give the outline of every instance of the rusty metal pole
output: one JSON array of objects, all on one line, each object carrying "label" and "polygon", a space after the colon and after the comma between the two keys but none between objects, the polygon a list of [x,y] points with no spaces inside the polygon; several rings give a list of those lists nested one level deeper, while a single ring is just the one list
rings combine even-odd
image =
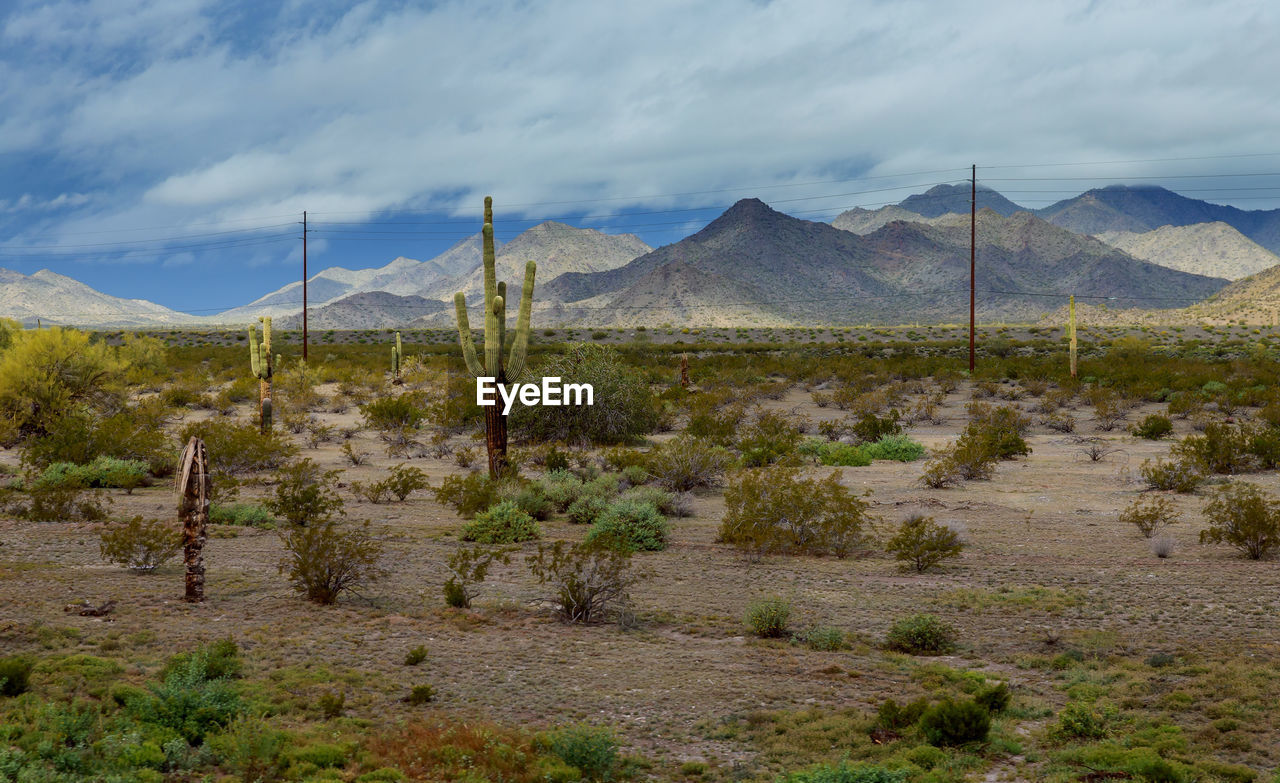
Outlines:
[{"label": "rusty metal pole", "polygon": [[304,209],[303,216],[303,276],[302,285],[303,291],[302,336],[303,340],[302,351],[302,358],[305,363],[308,358],[308,286],[307,237],[307,213]]},{"label": "rusty metal pole", "polygon": [[971,174],[971,236],[970,259],[969,342],[969,370],[972,375],[975,369],[975,328],[976,296],[975,281],[976,237],[976,164],[972,164]]}]

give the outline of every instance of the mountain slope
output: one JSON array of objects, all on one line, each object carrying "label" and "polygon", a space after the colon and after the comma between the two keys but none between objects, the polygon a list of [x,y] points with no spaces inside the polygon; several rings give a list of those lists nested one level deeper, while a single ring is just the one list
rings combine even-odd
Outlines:
[{"label": "mountain slope", "polygon": [[[949,213],[970,213],[973,195],[971,185],[938,185],[931,188],[923,194],[912,194],[898,204],[900,208],[927,217],[936,217]],[[1024,209],[994,190],[984,186],[977,186],[976,198],[978,210],[988,208],[1006,217]]]},{"label": "mountain slope", "polygon": [[0,268],[0,317],[12,318],[33,326],[39,318],[45,324],[53,323],[95,327],[123,327],[194,323],[201,320],[197,317],[169,309],[145,300],[117,298],[100,292],[74,279],[42,269],[30,276]]},{"label": "mountain slope", "polygon": [[[700,324],[733,322],[744,302],[753,302],[758,321],[778,324],[889,321],[953,321],[967,315],[969,215],[948,215],[928,221],[893,221],[864,236],[778,213],[756,199],[741,200],[696,235],[656,250],[621,268],[594,274],[566,274],[547,285],[539,295],[547,312],[593,324],[634,322],[628,308],[644,303],[648,322],[674,321],[667,312]],[[978,213],[979,305],[984,319],[1036,318],[1070,293],[1115,297],[1117,305],[1153,307],[1202,299],[1227,285],[1225,280],[1194,275],[1143,262],[1094,239],[1073,234],[1023,211],[1007,218],[990,209]],[[692,281],[698,275],[719,282],[720,293]]]},{"label": "mountain slope", "polygon": [[1110,231],[1146,232],[1166,225],[1181,226],[1222,221],[1271,252],[1280,254],[1280,209],[1248,211],[1189,198],[1160,187],[1114,185],[1090,191],[1035,211],[1043,219],[1078,233],[1094,235]]},{"label": "mountain slope", "polygon": [[1246,237],[1234,228],[1222,221],[1181,226],[1165,226],[1151,231],[1140,233],[1116,231],[1099,234],[1097,238],[1140,259],[1174,269],[1228,279],[1234,281],[1253,275],[1280,263],[1280,258]]},{"label": "mountain slope", "polygon": [[[334,329],[360,329],[393,328],[407,325],[417,319],[452,309],[442,301],[415,296],[402,296],[379,291],[352,294],[310,311],[308,315],[308,326],[310,330]],[[293,330],[301,329],[301,314],[295,314],[280,319],[277,323],[279,328]]]},{"label": "mountain slope", "polygon": [[833,227],[861,235],[869,234],[893,221],[926,222],[931,219],[896,205],[889,205],[873,210],[855,207],[842,213],[831,221]]},{"label": "mountain slope", "polygon": [[[398,257],[383,267],[352,270],[341,267],[327,268],[309,278],[307,294],[310,305],[318,306],[361,291],[370,290],[369,285],[387,284],[396,287],[399,280],[416,289],[443,275],[441,267],[433,261],[422,262],[404,257]],[[302,282],[294,282],[263,296],[244,306],[225,311],[217,316],[220,321],[250,320],[260,315],[285,316],[300,312],[302,308]]]}]

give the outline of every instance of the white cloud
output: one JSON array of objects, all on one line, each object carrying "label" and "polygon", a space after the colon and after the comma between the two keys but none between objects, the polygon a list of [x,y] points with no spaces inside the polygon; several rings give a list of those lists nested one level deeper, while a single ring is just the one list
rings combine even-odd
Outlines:
[{"label": "white cloud", "polygon": [[[712,204],[745,194],[665,198],[661,194],[818,179],[869,166],[871,174],[999,163],[1172,157],[1270,151],[1280,108],[1271,98],[1280,52],[1272,43],[1280,6],[1263,2],[1179,3],[988,2],[980,6],[923,2],[675,2],[443,2],[428,9],[359,4],[331,24],[267,29],[268,47],[250,51],[216,33],[216,5],[172,0],[43,4],[4,18],[1,42],[20,51],[0,64],[0,151],[51,156],[79,167],[111,196],[62,227],[77,230],[310,211],[368,212],[405,205],[473,214],[483,192],[506,204],[636,196],[651,204]],[[1106,182],[1161,171],[1217,171],[1261,165],[1250,160],[1083,169]],[[813,202],[815,207],[902,198],[891,194]],[[531,206],[506,212],[538,215],[568,207]],[[786,192],[794,196],[835,192],[824,186]],[[1082,190],[1092,182],[1051,185]]]}]

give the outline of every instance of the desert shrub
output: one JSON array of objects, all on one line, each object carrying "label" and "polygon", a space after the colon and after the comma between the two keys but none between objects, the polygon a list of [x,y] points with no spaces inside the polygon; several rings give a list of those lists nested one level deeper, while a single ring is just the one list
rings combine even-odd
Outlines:
[{"label": "desert shrub", "polygon": [[446,562],[451,574],[444,586],[444,593],[447,605],[457,608],[469,608],[476,594],[476,586],[484,582],[492,565],[496,562],[505,564],[509,563],[509,553],[505,550],[479,546],[457,548]]},{"label": "desert shrub", "polygon": [[613,546],[631,551],[660,551],[666,548],[671,526],[652,503],[634,499],[619,499],[609,504],[599,516],[584,540],[591,543],[599,539],[610,539]]},{"label": "desert shrub", "polygon": [[326,523],[344,514],[344,504],[337,490],[337,486],[340,470],[322,471],[317,463],[307,457],[280,469],[275,476],[276,482],[274,495],[263,504],[273,515],[294,525],[321,524]]},{"label": "desert shrub", "polygon": [[102,505],[100,492],[89,491],[77,483],[68,481],[58,486],[33,486],[27,489],[28,503],[13,509],[14,514],[36,522],[79,521],[97,521],[105,518],[106,512]]},{"label": "desert shrub", "polygon": [[1052,729],[1052,733],[1059,738],[1070,740],[1096,740],[1105,738],[1109,731],[1110,716],[1107,711],[1094,704],[1074,701],[1067,704],[1059,714],[1057,722]]},{"label": "desert shrub", "polygon": [[1196,462],[1184,459],[1171,461],[1161,459],[1149,460],[1144,461],[1139,470],[1148,486],[1152,489],[1182,493],[1192,493],[1202,483],[1205,477],[1202,469]]},{"label": "desert shrub", "polygon": [[1171,420],[1166,416],[1158,414],[1152,414],[1145,417],[1131,429],[1132,434],[1138,437],[1150,440],[1157,440],[1174,432]]},{"label": "desert shrub", "polygon": [[564,512],[580,495],[583,482],[580,478],[566,469],[549,470],[540,480],[544,494],[554,505],[558,511]]},{"label": "desert shrub", "polygon": [[206,445],[211,471],[233,475],[279,468],[297,453],[297,448],[286,439],[284,435],[274,430],[264,435],[255,424],[238,424],[215,420],[207,420],[186,425],[180,432],[180,441],[185,444],[192,436],[201,438]]},{"label": "desert shrub", "polygon": [[209,512],[209,522],[213,524],[264,527],[268,527],[274,524],[275,519],[267,509],[259,505],[248,503],[232,503],[228,504],[211,504]]},{"label": "desert shrub", "polygon": [[316,706],[321,716],[326,719],[332,719],[342,715],[345,708],[345,692],[338,690],[327,690],[319,694],[317,698]]},{"label": "desert shrub", "polygon": [[609,728],[578,725],[559,729],[550,733],[547,739],[548,750],[562,761],[579,771],[586,781],[612,781],[619,764],[618,742]]},{"label": "desert shrub", "polygon": [[150,684],[147,694],[135,696],[126,703],[127,708],[137,719],[171,729],[193,744],[200,744],[206,736],[230,724],[243,710],[243,704],[230,679],[210,666],[211,654],[207,648],[181,657],[167,665],[161,684]]},{"label": "desert shrub", "polygon": [[973,700],[993,714],[998,714],[1007,709],[1012,700],[1012,694],[1007,684],[1002,682],[995,683],[985,683],[977,688],[973,693]]},{"label": "desert shrub", "polygon": [[754,422],[743,430],[737,442],[737,448],[742,454],[742,464],[749,467],[758,467],[773,464],[793,453],[801,438],[801,432],[786,417],[776,412],[767,411],[760,414]]},{"label": "desert shrub", "polygon": [[741,405],[727,405],[720,399],[710,396],[699,396],[691,405],[689,421],[685,429],[685,435],[719,446],[727,446],[733,443],[737,436],[737,429],[744,416],[744,411]]},{"label": "desert shrub", "polygon": [[0,696],[14,697],[25,693],[29,688],[29,681],[33,663],[30,659],[20,656],[9,656],[0,659]]},{"label": "desert shrub", "polygon": [[641,376],[626,365],[615,348],[598,344],[580,343],[570,346],[564,354],[551,357],[538,368],[535,375],[541,377],[560,377],[562,384],[590,384],[593,390],[593,405],[528,406],[516,403],[511,412],[511,431],[523,439],[547,442],[574,442],[584,440],[594,444],[612,444],[634,442],[657,427],[658,415],[649,385]]},{"label": "desert shrub", "polygon": [[404,702],[412,706],[421,706],[435,701],[437,694],[435,688],[429,684],[420,684],[411,688],[410,693],[403,698]]},{"label": "desert shrub", "polygon": [[559,540],[552,545],[539,545],[537,551],[527,556],[526,561],[532,574],[542,583],[555,588],[559,615],[568,622],[589,623],[605,620],[611,611],[624,607],[628,600],[628,592],[638,579],[631,569],[631,555],[628,551],[605,545],[608,541],[592,544],[582,543],[571,546]]},{"label": "desert shrub", "polygon": [[841,629],[829,626],[815,626],[799,636],[797,640],[814,650],[831,652],[846,649],[848,645],[845,632]]},{"label": "desert shrub", "polygon": [[829,441],[814,438],[807,439],[796,448],[798,453],[814,457],[821,464],[831,466],[858,467],[870,465],[872,460],[867,447]]},{"label": "desert shrub", "polygon": [[379,431],[395,431],[416,429],[426,417],[426,413],[419,405],[415,395],[408,393],[395,396],[382,397],[359,407],[366,426]]},{"label": "desert shrub", "polygon": [[180,534],[168,524],[161,521],[145,519],[141,516],[135,516],[126,521],[105,527],[100,534],[100,553],[104,560],[123,566],[132,570],[144,572],[153,570],[177,554],[183,545]]},{"label": "desert shrub", "polygon": [[1017,456],[1029,454],[1031,450],[1023,437],[1031,426],[1031,419],[1013,406],[994,406],[978,403],[967,406],[971,419],[959,441],[960,445],[971,442],[997,459],[1012,459]]},{"label": "desert shrub", "polygon": [[967,699],[956,701],[946,699],[931,707],[922,715],[919,726],[926,739],[934,746],[954,746],[972,742],[980,742],[986,739],[990,729],[991,717],[987,709],[973,700]]},{"label": "desert shrub", "polygon": [[473,471],[464,476],[447,476],[433,493],[437,502],[453,506],[461,516],[470,518],[493,505],[497,500],[498,484],[492,481],[487,474],[477,471]]},{"label": "desert shrub", "polygon": [[822,479],[802,478],[799,470],[790,467],[742,471],[730,484],[725,493],[726,512],[719,529],[719,540],[758,556],[769,553],[849,555],[865,541],[864,528],[868,523],[867,504],[839,482],[838,474],[832,473]]},{"label": "desert shrub", "polygon": [[926,463],[921,480],[927,486],[934,488],[942,488],[955,485],[967,480],[987,480],[993,475],[998,457],[991,444],[982,438],[967,437],[963,435],[960,439],[939,452]]},{"label": "desert shrub", "polygon": [[497,495],[499,501],[508,500],[536,520],[541,521],[548,519],[556,508],[554,501],[548,497],[540,483],[520,483],[512,481],[502,483],[499,487]]},{"label": "desert shrub", "polygon": [[914,461],[922,457],[926,451],[924,446],[903,434],[886,434],[877,440],[868,444],[864,448],[867,455],[873,459],[890,460],[904,462]]},{"label": "desert shrub", "polygon": [[584,494],[571,503],[566,513],[568,520],[574,524],[593,524],[603,515],[610,505],[610,501],[601,495],[593,494]]},{"label": "desert shrub", "polygon": [[241,715],[229,723],[224,730],[210,737],[207,742],[208,749],[219,760],[219,764],[238,774],[243,781],[257,781],[276,780],[286,764],[284,753],[289,735],[271,727],[264,719],[254,716]]},{"label": "desert shrub", "polygon": [[85,332],[55,326],[50,328],[9,333],[10,344],[0,356],[0,418],[10,421],[23,436],[43,435],[52,421],[65,413],[82,407],[98,410],[108,409],[120,400],[124,365],[104,342],[91,340]]},{"label": "desert shrub", "polygon": [[787,634],[791,610],[791,605],[789,601],[780,597],[772,597],[752,602],[748,607],[745,618],[746,624],[756,636],[763,638],[781,638]]},{"label": "desert shrub", "polygon": [[648,471],[643,467],[639,465],[631,465],[623,468],[620,473],[624,481],[633,486],[640,486],[646,483],[649,479]]},{"label": "desert shrub", "polygon": [[68,462],[80,465],[88,464],[100,457],[143,462],[154,476],[167,476],[175,470],[176,448],[166,428],[170,411],[158,401],[146,401],[109,415],[101,416],[84,407],[69,409],[50,421],[42,435],[27,440],[24,445],[24,461],[38,467],[45,467],[56,462]]},{"label": "desert shrub", "polygon": [[908,728],[916,725],[929,706],[928,700],[922,697],[900,706],[895,700],[891,698],[882,703],[878,709],[875,724],[878,728],[897,730]]},{"label": "desert shrub", "polygon": [[487,510],[476,515],[473,521],[463,526],[460,538],[465,541],[472,541],[483,544],[508,544],[534,540],[540,537],[540,529],[533,517],[524,511],[511,501],[501,501]]},{"label": "desert shrub", "polygon": [[405,501],[413,492],[429,488],[429,483],[425,474],[420,468],[403,464],[399,464],[392,467],[389,475],[385,480],[389,492],[401,502]]},{"label": "desert shrub", "polygon": [[1171,455],[1196,465],[1206,472],[1216,474],[1234,474],[1251,471],[1265,466],[1260,458],[1265,456],[1273,465],[1276,458],[1276,444],[1263,433],[1254,431],[1246,426],[1212,422],[1205,426],[1203,434],[1188,436],[1171,447]]},{"label": "desert shrub", "polygon": [[634,501],[651,504],[663,515],[669,517],[687,516],[685,506],[681,502],[681,497],[675,494],[656,487],[646,486],[636,486],[626,490],[619,496],[620,500]]},{"label": "desert shrub", "polygon": [[886,637],[885,646],[891,650],[913,654],[941,654],[954,649],[958,633],[954,627],[932,614],[915,614],[897,620],[892,624]]},{"label": "desert shrub", "polygon": [[901,563],[904,570],[909,569],[922,573],[946,559],[958,556],[964,547],[962,537],[954,530],[944,525],[937,524],[931,516],[915,515],[903,521],[897,532],[886,544],[886,549]]},{"label": "desert shrub", "polygon": [[381,504],[390,498],[390,488],[387,482],[383,481],[370,482],[352,481],[349,486],[352,493],[364,499],[372,504]]},{"label": "desert shrub", "polygon": [[406,666],[417,666],[428,658],[428,649],[424,646],[420,645],[407,652],[403,663]]},{"label": "desert shrub", "polygon": [[1180,516],[1173,504],[1166,497],[1152,496],[1145,498],[1138,498],[1120,514],[1119,520],[1122,524],[1133,525],[1144,538],[1150,538],[1162,529],[1177,522]]},{"label": "desert shrub", "polygon": [[905,783],[910,777],[910,772],[905,770],[889,770],[882,766],[842,761],[835,765],[822,764],[803,771],[789,773],[784,777],[779,778],[779,783]]},{"label": "desert shrub", "polygon": [[874,443],[886,437],[901,435],[903,428],[900,422],[900,413],[896,410],[891,410],[885,417],[878,417],[873,413],[864,413],[850,427],[851,433],[863,443]]},{"label": "desert shrub", "polygon": [[706,486],[713,486],[719,482],[732,459],[731,455],[725,449],[714,446],[700,439],[684,436],[676,438],[654,447],[649,453],[646,468],[657,484],[673,491],[684,491]]},{"label": "desert shrub", "polygon": [[1280,501],[1253,484],[1242,482],[1233,482],[1219,490],[1203,510],[1210,527],[1200,533],[1200,543],[1226,543],[1245,553],[1248,558],[1258,560],[1266,557],[1280,542]]},{"label": "desert shrub", "polygon": [[382,548],[369,531],[368,524],[347,528],[332,520],[301,526],[292,526],[281,534],[285,553],[278,566],[280,573],[286,574],[292,586],[309,600],[324,605],[334,604],[343,592],[355,590],[381,578],[385,573],[380,564]]},{"label": "desert shrub", "polygon": [[35,487],[46,488],[69,486],[100,488],[122,488],[131,493],[133,489],[144,484],[148,480],[147,464],[140,461],[129,461],[99,456],[90,463],[85,465],[61,462],[50,464],[32,483]]}]

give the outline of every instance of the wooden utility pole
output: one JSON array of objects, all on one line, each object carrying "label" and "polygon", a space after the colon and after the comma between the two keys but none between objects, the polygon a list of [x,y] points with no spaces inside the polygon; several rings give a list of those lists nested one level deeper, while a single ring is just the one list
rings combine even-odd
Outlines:
[{"label": "wooden utility pole", "polygon": [[203,440],[192,436],[184,450],[177,475],[177,487],[179,498],[179,516],[182,523],[185,573],[185,601],[193,603],[203,602],[205,573],[203,558],[203,547],[207,538],[206,527],[208,522],[210,486],[207,452]]},{"label": "wooden utility pole", "polygon": [[302,283],[303,297],[302,330],[303,334],[302,357],[305,363],[308,358],[308,278],[307,245],[307,213],[304,209],[302,222],[303,230],[303,276]]},{"label": "wooden utility pole", "polygon": [[973,163],[971,173],[971,236],[970,259],[969,338],[969,372],[974,373],[976,363],[975,336],[976,293],[975,282],[976,238],[976,164]]},{"label": "wooden utility pole", "polygon": [[1068,332],[1069,336],[1070,366],[1070,374],[1072,378],[1077,378],[1077,344],[1076,321],[1076,311],[1074,295],[1071,295],[1069,305],[1069,321]]}]

